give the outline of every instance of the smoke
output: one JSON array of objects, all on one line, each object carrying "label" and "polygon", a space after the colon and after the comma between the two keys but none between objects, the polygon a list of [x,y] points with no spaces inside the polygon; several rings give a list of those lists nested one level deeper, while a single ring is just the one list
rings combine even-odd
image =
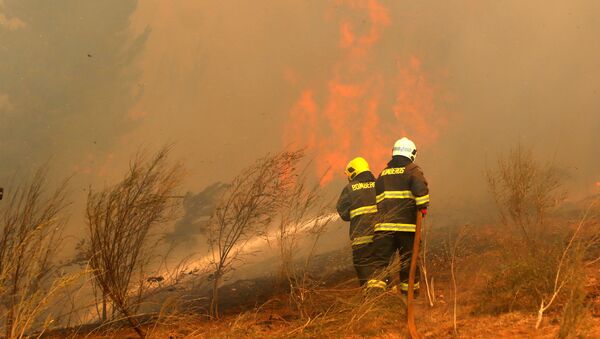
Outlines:
[{"label": "smoke", "polygon": [[315,173],[323,176],[328,188],[337,192],[343,183],[343,167],[352,156],[365,156],[377,173],[385,164],[394,140],[405,135],[415,140],[420,149],[417,160],[431,183],[433,208],[449,201],[462,201],[467,206],[485,196],[484,166],[493,164],[496,154],[519,142],[532,146],[540,157],[567,169],[569,192],[582,195],[597,191],[596,182],[600,181],[598,91],[600,87],[600,47],[596,44],[600,3],[590,0],[550,3],[543,1],[460,1],[456,2],[408,1],[200,1],[116,0],[100,2],[7,0],[0,2],[0,140],[3,152],[1,170],[2,178],[50,159],[61,175],[75,173],[89,183],[112,182],[121,176],[130,156],[141,145],[148,148],[174,141],[177,155],[188,167],[187,189],[196,193],[215,182],[226,182],[257,157],[293,144],[308,146],[315,159]]},{"label": "smoke", "polygon": [[[388,10],[379,1],[367,1],[342,1],[338,3],[341,9],[330,22],[339,26],[339,60],[335,62],[326,83],[316,85],[318,89],[304,89],[299,100],[292,108],[284,140],[295,145],[306,146],[317,154],[317,174],[324,175],[320,183],[327,184],[349,160],[359,154],[368,159],[375,169],[380,169],[390,155],[391,144],[402,135],[409,135],[424,144],[437,140],[438,128],[444,118],[435,112],[434,93],[421,69],[421,61],[403,50],[390,51],[378,45],[383,44],[382,36],[391,22]],[[315,97],[323,98],[319,104]]]},{"label": "smoke", "polygon": [[4,11],[4,2],[0,0],[0,25],[3,29],[7,29],[11,31],[23,28],[25,27],[25,23],[18,18],[16,17],[7,18],[5,14],[3,13]]},{"label": "smoke", "polygon": [[[600,94],[600,47],[597,36],[600,31],[600,2],[593,0],[555,1],[502,1],[280,0],[276,1],[158,0],[49,1],[0,0],[0,185],[5,187],[49,160],[57,179],[75,174],[71,227],[76,239],[81,239],[86,187],[114,183],[123,173],[137,148],[151,149],[173,141],[175,157],[185,162],[188,176],[184,184],[186,195],[182,219],[173,227],[171,239],[200,237],[217,195],[214,183],[227,182],[260,156],[294,145],[308,147],[317,175],[330,193],[338,194],[345,182],[343,167],[354,156],[365,156],[376,173],[384,167],[394,141],[404,135],[413,139],[419,148],[418,161],[430,183],[432,203],[428,222],[461,224],[478,215],[487,195],[485,168],[494,164],[497,155],[519,142],[533,148],[535,156],[563,168],[569,197],[578,198],[598,193],[600,182]],[[346,224],[336,223],[323,242],[329,248],[347,246]]]},{"label": "smoke", "polygon": [[196,194],[189,192],[183,197],[183,215],[176,223],[173,231],[167,234],[168,239],[175,242],[181,242],[183,241],[195,244],[198,239],[197,236],[206,236],[208,231],[209,221],[216,207],[218,201],[229,186],[220,182],[210,185],[200,192]]},{"label": "smoke", "polygon": [[52,159],[51,165],[59,168],[58,175],[64,177],[74,173],[99,174],[103,163],[119,138],[137,125],[128,116],[128,112],[135,101],[136,79],[140,72],[133,62],[141,50],[148,31],[136,36],[129,34],[129,18],[138,2],[129,0],[113,0],[98,2],[60,1],[44,2],[25,0],[7,0],[0,3],[0,143],[2,150],[0,175],[4,180],[17,171],[28,171]]},{"label": "smoke", "polygon": [[[600,162],[595,154],[600,141],[597,131],[600,126],[600,116],[597,112],[599,82],[597,62],[600,50],[592,41],[599,24],[595,17],[600,11],[599,3],[592,1],[579,1],[564,3],[549,3],[536,1],[525,4],[518,2],[492,3],[472,2],[460,9],[449,4],[441,4],[439,10],[444,13],[446,19],[436,24],[444,29],[434,30],[427,27],[435,23],[427,15],[414,22],[416,28],[428,33],[424,38],[432,42],[431,54],[423,62],[443,64],[449,75],[442,86],[452,93],[453,102],[448,108],[458,114],[431,153],[432,157],[426,156],[427,168],[434,170],[435,183],[440,184],[456,198],[475,193],[479,186],[484,185],[481,179],[484,165],[493,165],[496,154],[520,142],[533,147],[536,156],[566,170],[570,177],[565,177],[566,187],[571,196],[589,194],[599,174]],[[451,180],[441,179],[450,176]]]}]

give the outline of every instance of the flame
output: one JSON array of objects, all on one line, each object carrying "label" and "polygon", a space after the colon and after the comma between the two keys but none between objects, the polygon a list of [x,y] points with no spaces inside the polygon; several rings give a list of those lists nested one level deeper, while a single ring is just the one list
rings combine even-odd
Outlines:
[{"label": "flame", "polygon": [[596,183],[596,187],[600,188],[600,181],[599,181],[597,182]]},{"label": "flame", "polygon": [[[287,145],[305,146],[316,155],[316,174],[322,176],[321,185],[325,185],[333,179],[335,173],[342,175],[343,169],[349,160],[356,156],[363,156],[369,161],[373,170],[382,168],[390,154],[393,142],[403,136],[410,136],[420,147],[435,141],[438,136],[437,127],[440,119],[435,118],[434,91],[423,71],[420,59],[413,55],[404,62],[397,61],[397,74],[390,74],[380,69],[379,61],[374,58],[374,48],[380,40],[385,28],[392,23],[387,9],[376,0],[364,1],[336,1],[339,6],[344,6],[352,12],[366,14],[368,30],[357,30],[352,18],[339,18],[339,41],[340,57],[333,66],[330,77],[325,86],[316,86],[302,90],[298,99],[289,112],[283,141]],[[325,88],[324,93],[318,92],[317,88]],[[314,98],[324,98],[320,103]]]}]

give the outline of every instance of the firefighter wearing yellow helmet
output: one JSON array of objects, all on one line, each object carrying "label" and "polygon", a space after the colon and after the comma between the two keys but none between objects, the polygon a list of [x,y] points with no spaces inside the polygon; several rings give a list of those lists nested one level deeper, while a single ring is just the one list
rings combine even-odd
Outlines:
[{"label": "firefighter wearing yellow helmet", "polygon": [[[421,169],[414,162],[417,152],[414,142],[407,138],[401,138],[394,144],[392,158],[376,180],[376,197],[378,212],[377,220],[374,226],[374,235],[373,244],[375,273],[368,283],[367,287],[386,289],[388,283],[382,277],[394,254],[398,252],[403,261],[400,270],[400,289],[405,295],[408,291],[409,265],[411,260],[416,224],[417,214],[420,210],[425,216],[429,202],[429,193],[428,184]],[[417,294],[419,286],[418,280],[419,273],[417,264],[414,289]]]},{"label": "firefighter wearing yellow helmet", "polygon": [[353,262],[361,286],[365,285],[372,273],[373,268],[372,263],[372,255],[373,229],[374,217],[377,211],[375,188],[375,178],[371,172],[367,162],[363,157],[358,157],[351,160],[346,167],[345,172],[349,182],[344,188],[337,202],[337,210],[342,220],[351,222],[349,230],[353,256]]}]

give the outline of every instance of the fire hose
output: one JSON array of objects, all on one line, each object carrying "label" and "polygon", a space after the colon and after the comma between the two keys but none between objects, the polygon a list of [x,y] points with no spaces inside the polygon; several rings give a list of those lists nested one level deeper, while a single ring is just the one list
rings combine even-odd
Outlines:
[{"label": "fire hose", "polygon": [[418,339],[419,337],[415,323],[414,314],[414,284],[416,272],[417,262],[419,253],[419,249],[421,237],[421,229],[423,217],[422,212],[418,210],[416,224],[414,241],[410,265],[407,296],[407,324],[409,331],[411,339]]}]

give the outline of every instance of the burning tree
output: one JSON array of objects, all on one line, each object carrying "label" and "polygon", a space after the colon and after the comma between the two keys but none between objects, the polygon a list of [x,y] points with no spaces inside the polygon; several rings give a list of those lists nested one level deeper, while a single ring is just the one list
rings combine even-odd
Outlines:
[{"label": "burning tree", "polygon": [[[166,222],[172,218],[177,203],[172,199],[173,193],[178,186],[182,176],[182,168],[179,164],[169,165],[168,160],[169,147],[165,147],[148,160],[141,156],[137,156],[132,163],[128,172],[124,179],[113,187],[97,192],[90,190],[87,204],[88,244],[85,250],[91,267],[94,271],[94,284],[102,292],[103,304],[103,320],[106,320],[106,304],[107,298],[112,304],[114,309],[122,314],[141,338],[144,334],[139,323],[134,316],[141,299],[145,281],[142,273],[150,258],[147,245],[151,230],[156,226]],[[137,290],[133,293],[136,282]]]},{"label": "burning tree", "polygon": [[214,266],[213,279],[213,287],[210,310],[212,316],[218,319],[219,313],[218,306],[219,298],[218,289],[225,275],[231,271],[234,262],[240,259],[245,246],[251,238],[262,235],[280,209],[294,186],[294,178],[293,173],[296,165],[304,156],[303,151],[286,151],[272,155],[268,155],[258,160],[255,164],[244,170],[235,178],[219,203],[218,203],[209,228],[209,244],[213,258],[212,262]]}]

